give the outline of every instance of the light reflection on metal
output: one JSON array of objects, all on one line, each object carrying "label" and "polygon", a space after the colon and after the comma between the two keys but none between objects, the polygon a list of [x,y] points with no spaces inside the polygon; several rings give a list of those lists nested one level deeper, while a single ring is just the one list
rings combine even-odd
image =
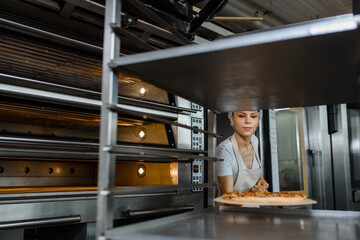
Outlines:
[{"label": "light reflection on metal", "polygon": [[142,128],[140,130],[139,128],[138,135],[141,140],[144,140],[146,137],[146,129]]},{"label": "light reflection on metal", "polygon": [[140,164],[138,167],[137,172],[138,177],[143,178],[146,174],[146,168],[144,164]]},{"label": "light reflection on metal", "polygon": [[349,21],[329,23],[324,23],[321,25],[310,28],[310,32],[312,35],[316,35],[325,34],[336,32],[353,30],[357,28],[357,22],[353,21],[353,19],[349,19]]},{"label": "light reflection on metal", "polygon": [[143,87],[139,90],[141,96],[144,97],[146,95],[147,91],[147,89]]}]

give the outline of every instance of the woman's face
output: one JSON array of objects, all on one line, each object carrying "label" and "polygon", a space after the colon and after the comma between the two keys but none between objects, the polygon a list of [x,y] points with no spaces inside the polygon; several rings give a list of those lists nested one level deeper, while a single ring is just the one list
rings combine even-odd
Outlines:
[{"label": "woman's face", "polygon": [[253,135],[256,130],[258,126],[260,116],[259,111],[242,111],[238,112],[233,112],[232,116],[231,117],[231,122],[234,126],[236,131],[240,136],[247,137]]}]

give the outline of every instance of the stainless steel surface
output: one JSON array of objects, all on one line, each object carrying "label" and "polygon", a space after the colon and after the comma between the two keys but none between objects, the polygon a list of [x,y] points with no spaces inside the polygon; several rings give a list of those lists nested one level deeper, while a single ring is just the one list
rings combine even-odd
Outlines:
[{"label": "stainless steel surface", "polygon": [[150,221],[145,223],[122,227],[107,232],[107,237],[112,240],[119,239],[140,239],[145,238],[150,240],[171,239],[180,239],[184,240],[191,239],[260,239],[264,238],[277,240],[294,239],[327,239],[345,239],[354,240],[359,239],[359,229],[360,213],[356,212],[307,210],[279,209],[262,208],[258,209],[251,208],[231,207],[220,207],[220,210],[212,208],[200,213],[187,213],[175,216]]},{"label": "stainless steel surface", "polygon": [[[22,157],[33,157],[37,155],[39,157],[54,157],[58,159],[74,158],[85,159],[89,160],[96,159],[98,155],[99,143],[52,140],[20,137],[0,137],[1,148],[0,156],[4,157],[8,156],[11,157],[15,156]],[[206,154],[208,151],[200,150],[196,150],[173,148],[136,146],[122,145],[116,145],[114,152],[116,151],[117,159],[122,160],[138,160],[140,156],[143,161],[166,161],[176,162],[177,161],[189,161],[189,159],[198,158],[204,158],[211,161],[217,161],[217,159],[204,156],[198,156],[198,154]]]},{"label": "stainless steel surface", "polygon": [[356,55],[358,17],[347,16],[343,16],[293,25],[289,25],[264,31],[259,31],[203,44],[160,50],[155,53],[144,53],[128,56],[121,60],[115,60],[111,65],[125,72],[131,72],[160,87],[211,109],[221,112],[225,112],[248,109],[264,109],[294,106],[303,106],[335,103],[352,102],[357,100]]},{"label": "stainless steel surface", "polygon": [[275,110],[270,109],[269,112],[269,120],[268,118],[269,124],[269,142],[270,148],[269,146],[270,151],[271,177],[272,182],[271,183],[272,187],[271,191],[274,192],[280,192],[279,175],[278,152],[277,132],[276,125],[276,119]]},{"label": "stainless steel surface", "polygon": [[360,112],[358,107],[352,107],[348,106],[348,111],[347,113],[348,117],[348,122],[349,132],[348,130],[350,148],[349,149],[350,154],[351,172],[350,174],[351,178],[351,184],[352,190],[354,197],[354,202],[352,202],[353,208],[352,210],[360,211],[360,153]]},{"label": "stainless steel surface", "polygon": [[332,174],[331,151],[331,146],[330,137],[328,133],[327,118],[327,111],[326,106],[317,106],[315,107],[310,107],[306,108],[308,140],[308,152],[311,151],[311,155],[309,155],[312,192],[311,191],[312,198],[319,203],[313,207],[317,209],[325,209],[330,210],[334,209],[334,202],[333,183]]},{"label": "stainless steel surface", "polygon": [[[187,149],[191,149],[191,132],[189,129],[181,128],[173,128],[176,136],[177,136],[177,147],[180,148]],[[191,102],[187,100],[177,96],[176,99],[177,104],[179,107],[191,109]],[[188,116],[183,115],[179,115],[178,118],[178,122],[182,124],[190,126],[191,124],[191,118]]]},{"label": "stainless steel surface", "polygon": [[112,146],[105,146],[104,150],[108,151],[114,154],[120,153],[127,153],[140,155],[149,155],[160,156],[177,159],[179,158],[182,159],[202,159],[210,161],[219,161],[219,159],[218,158],[199,155],[195,154],[197,153],[206,153],[206,151],[200,150],[175,149],[167,148],[154,148],[150,147],[132,146],[131,147],[126,145],[116,145]]},{"label": "stainless steel surface", "polygon": [[[217,116],[213,111],[209,110],[208,110],[207,116],[208,114],[208,128],[212,131],[216,133],[217,131]],[[214,162],[207,162],[207,180],[210,182],[217,182],[217,179]],[[217,143],[215,138],[208,138],[208,156],[215,157],[216,155],[216,149]],[[214,206],[215,204],[214,199],[216,196],[218,188],[212,189],[213,188],[209,189],[208,188],[207,197],[207,202],[209,206]]]},{"label": "stainless steel surface", "polygon": [[24,229],[13,229],[11,230],[4,230],[0,231],[0,239],[4,239],[19,240],[23,240],[24,234]]},{"label": "stainless steel surface", "polygon": [[177,213],[187,211],[193,211],[195,207],[191,206],[184,206],[186,207],[182,207],[164,208],[153,209],[141,210],[128,210],[128,213],[130,217],[143,216],[153,216],[157,214],[172,213]]},{"label": "stainless steel surface", "polygon": [[82,216],[79,215],[75,216],[67,216],[48,218],[44,218],[27,220],[20,221],[22,220],[5,222],[0,222],[0,229],[22,228],[40,227],[53,225],[68,224],[72,224],[77,223],[81,221],[81,217]]},{"label": "stainless steel surface", "polygon": [[[81,223],[94,222],[96,221],[96,191],[92,191],[90,195],[85,193],[82,197],[74,195],[72,196],[66,192],[54,193],[52,197],[50,193],[43,193],[45,197],[41,198],[41,194],[38,195],[38,199],[34,199],[28,198],[25,193],[22,199],[17,199],[9,196],[7,201],[4,197],[0,201],[0,207],[1,217],[0,222],[9,222],[23,220],[29,220],[43,218],[52,218],[60,216],[69,215],[73,216],[80,215],[81,217]],[[184,195],[179,195],[172,193],[145,194],[131,195],[123,195],[114,198],[114,219],[126,219],[129,217],[125,214],[129,209],[134,210],[140,210],[156,208],[165,208],[178,207],[193,206],[197,209],[201,208],[201,198],[200,194]],[[13,195],[21,196],[21,194],[15,194]]]},{"label": "stainless steel surface", "polygon": [[[41,188],[37,189],[36,187],[34,188],[23,188],[19,191],[15,192],[16,189],[12,188],[11,191],[15,193],[5,193],[1,194],[0,200],[2,205],[9,204],[32,203],[43,203],[55,201],[59,202],[66,201],[92,200],[96,200],[97,190],[96,192],[96,187],[81,187],[77,188],[71,187],[67,188],[65,187],[61,188],[57,187]],[[148,193],[133,194],[115,195],[113,199],[128,198],[157,197],[163,198],[167,198],[178,194],[174,191],[170,192]]]},{"label": "stainless steel surface", "polygon": [[107,105],[118,104],[118,81],[116,73],[108,66],[109,62],[119,57],[120,49],[120,39],[113,30],[111,25],[121,26],[121,20],[120,16],[121,6],[121,1],[115,0],[106,0],[106,4],[104,26],[103,55],[102,82],[102,97],[101,114],[100,137],[98,177],[98,191],[97,206],[96,229],[96,237],[99,238],[104,235],[106,230],[113,227],[114,212],[113,195],[115,180],[115,164],[116,156],[105,150],[106,146],[117,144],[117,126],[118,118],[117,113],[110,110]]},{"label": "stainless steel surface", "polygon": [[338,132],[331,134],[332,154],[333,171],[334,185],[335,207],[336,210],[353,210],[352,201],[353,203],[352,197],[350,161],[348,128],[347,113],[347,109],[345,104],[342,104],[335,107],[337,107]]},{"label": "stainless steel surface", "polygon": [[353,195],[354,193],[354,202],[360,202],[360,190],[355,190],[357,191],[354,191]]},{"label": "stainless steel surface", "polygon": [[196,184],[167,185],[141,186],[131,187],[121,188],[117,188],[113,190],[113,193],[117,195],[129,194],[150,193],[166,192],[173,191],[177,191],[195,188],[211,188],[218,187],[219,185],[215,183],[211,182],[208,183]]},{"label": "stainless steel surface", "polygon": [[308,153],[311,153],[311,150],[309,150],[309,145],[308,118],[307,113],[308,115],[306,108],[303,108],[303,112],[302,110],[303,116],[303,129],[304,141],[305,161],[305,169],[307,177],[306,182],[307,180],[308,194],[308,198],[313,199],[314,199],[312,195],[312,182],[311,173],[312,163],[311,165],[312,156]]}]

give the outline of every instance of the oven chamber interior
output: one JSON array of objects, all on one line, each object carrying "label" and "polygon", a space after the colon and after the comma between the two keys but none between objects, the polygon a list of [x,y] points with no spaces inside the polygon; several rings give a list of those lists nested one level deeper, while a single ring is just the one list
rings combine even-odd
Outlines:
[{"label": "oven chamber interior", "polygon": [[[81,223],[95,222],[96,213],[96,195],[98,168],[98,148],[100,120],[100,108],[81,107],[54,101],[47,101],[5,91],[0,98],[0,140],[1,144],[0,161],[0,209],[4,214],[3,222],[25,221],[50,217],[81,215]],[[3,53],[0,57],[1,79],[4,86],[13,86],[26,89],[40,90],[50,94],[56,93],[85,98],[100,102],[101,78],[101,57],[67,48],[31,37],[25,37],[20,34],[5,30],[1,34],[0,45]],[[135,186],[172,185],[195,182],[195,174],[198,179],[204,179],[203,170],[205,166],[202,161],[195,160],[179,161],[175,158],[153,157],[149,159],[141,156],[128,158],[119,155],[116,164],[115,187],[120,188]],[[171,120],[205,129],[204,108],[131,76],[119,74],[119,102],[127,106],[144,107],[152,111],[160,111]],[[127,147],[168,148],[177,148],[204,150],[204,134],[163,123],[119,113],[117,143]],[[114,203],[117,210],[114,214],[116,220],[127,219],[125,223],[130,223],[132,218],[154,217],[162,213],[170,214],[160,209],[168,208],[173,213],[203,208],[205,189],[194,189],[162,192],[153,194],[135,194],[116,197]],[[150,214],[130,214],[130,212],[151,209]],[[196,174],[192,173],[195,161]]]}]

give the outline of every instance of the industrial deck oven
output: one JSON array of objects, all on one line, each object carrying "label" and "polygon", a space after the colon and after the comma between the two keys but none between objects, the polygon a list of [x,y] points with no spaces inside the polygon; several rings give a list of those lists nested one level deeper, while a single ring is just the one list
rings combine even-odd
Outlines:
[{"label": "industrial deck oven", "polygon": [[[95,231],[98,167],[102,64],[102,24],[101,15],[94,11],[90,23],[82,18],[92,6],[102,6],[94,2],[82,8],[66,2],[48,2],[44,5],[22,1],[1,2],[1,33],[0,80],[1,101],[0,202],[0,236],[29,239],[47,237],[56,233],[60,239],[85,238],[94,238]],[[115,210],[114,217],[117,225],[187,211],[203,209],[207,204],[207,185],[202,183],[207,181],[206,164],[202,159],[207,158],[205,135],[207,126],[206,109],[130,75],[118,73],[119,108],[126,111],[118,116],[117,142],[125,153],[117,155],[115,188],[127,188],[133,186],[174,186],[170,190],[150,193],[145,191],[116,196],[114,202]],[[152,38],[159,48],[179,45],[178,40],[171,40],[171,34],[139,19],[140,27],[156,32]],[[139,46],[130,38],[123,41],[124,54],[145,51],[150,47]],[[72,6],[74,11],[72,17],[66,18],[55,9],[58,5],[64,10]],[[146,111],[152,118],[145,119],[133,113]],[[177,188],[178,185],[198,183],[198,187]],[[151,152],[151,156],[135,154],[131,151]],[[163,156],[163,151],[173,151],[172,156]],[[48,226],[57,226],[50,232]],[[185,130],[182,125],[190,126]]]},{"label": "industrial deck oven", "polygon": [[[267,222],[263,230],[281,235],[277,226],[291,226],[295,232],[305,230],[303,235],[318,238],[312,234],[315,230],[336,226],[345,227],[340,223],[346,216],[358,223],[358,214],[340,213],[328,224],[320,224],[330,213],[303,211],[290,216],[286,210],[276,213],[271,209],[243,210],[222,207],[218,209],[212,208],[216,185],[213,168],[216,131],[216,114],[239,109],[267,109],[276,107],[301,106],[330,103],[354,102],[357,98],[358,17],[349,16],[284,27],[268,31],[250,33],[198,45],[192,43],[210,41],[229,33],[215,32],[200,25],[219,11],[227,1],[210,1],[205,10],[197,14],[192,11],[194,1],[123,1],[123,9],[119,14],[122,26],[110,26],[121,39],[120,56],[110,63],[117,83],[115,105],[105,106],[109,111],[118,112],[116,120],[110,118],[116,125],[115,146],[100,146],[101,107],[104,107],[101,96],[103,50],[114,50],[113,45],[103,48],[105,1],[28,1],[12,0],[0,2],[1,46],[0,67],[0,237],[18,239],[44,239],[56,236],[60,239],[94,239],[96,219],[98,226],[98,236],[108,239],[134,239],[151,236],[155,239],[182,238],[222,238],[220,228],[210,226],[223,226],[231,231],[240,226],[253,240],[259,236],[248,229]],[[346,230],[331,230],[336,233],[344,233],[351,239],[356,239],[360,225],[351,223]],[[114,165],[99,165],[99,152],[115,154]],[[118,226],[168,215],[172,216],[148,222],[105,231],[113,226]],[[115,176],[108,176],[98,168],[111,166]],[[106,189],[106,179],[113,177],[115,188]],[[310,93],[325,84],[327,92]],[[99,206],[113,211],[99,214]],[[102,190],[97,192],[99,178],[103,179]],[[166,234],[162,230],[170,226],[173,230]],[[231,56],[236,53],[240,56],[235,62]],[[341,75],[343,80],[340,85],[336,81]],[[144,231],[133,233],[140,226]],[[318,227],[308,229],[315,222]],[[98,194],[105,197],[99,202]],[[171,215],[188,211],[192,213]],[[318,79],[318,85],[310,85]],[[153,228],[153,224],[159,224],[159,228]],[[185,219],[191,219],[187,225]]]}]

